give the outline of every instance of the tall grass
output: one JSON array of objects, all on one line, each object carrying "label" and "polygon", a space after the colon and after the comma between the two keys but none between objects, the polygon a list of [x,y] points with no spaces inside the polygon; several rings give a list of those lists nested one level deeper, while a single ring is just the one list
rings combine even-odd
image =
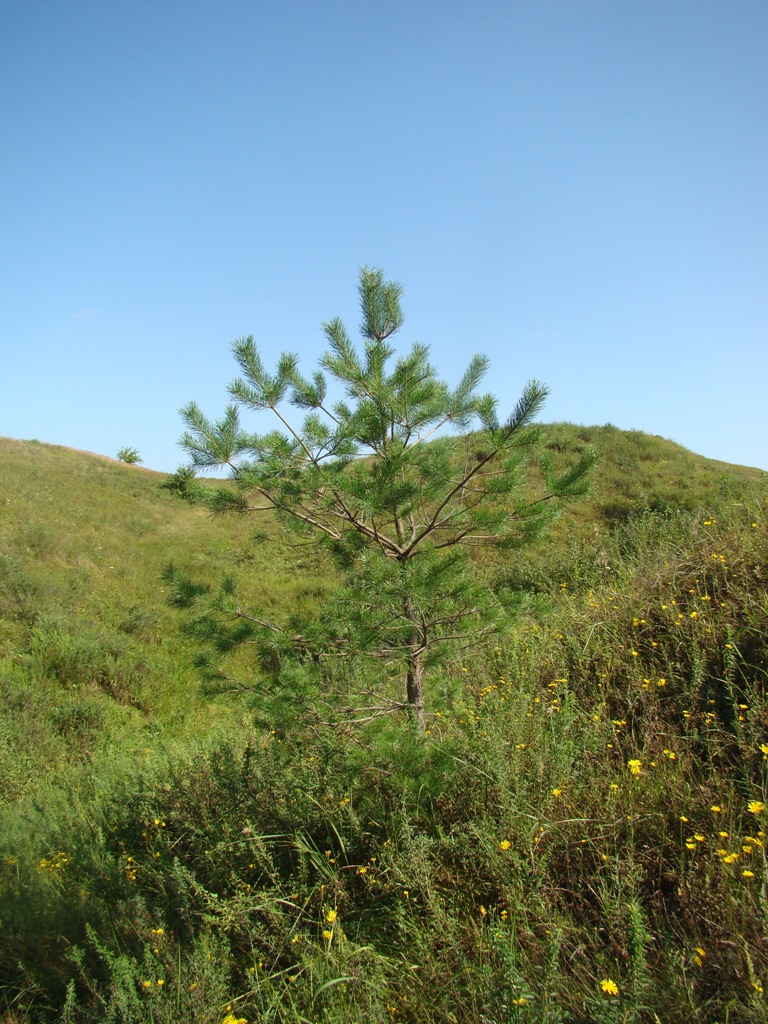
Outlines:
[{"label": "tall grass", "polygon": [[757,474],[703,461],[661,439],[603,428],[554,425],[549,440],[555,459],[590,442],[605,450],[593,500],[566,513],[548,544],[503,562],[489,558],[478,566],[519,615],[518,627],[483,658],[455,663],[435,684],[440,695],[425,744],[387,722],[356,733],[256,730],[246,703],[203,698],[158,578],[168,560],[215,579],[223,569],[241,575],[244,590],[277,607],[321,600],[330,582],[315,550],[291,547],[268,520],[222,524],[166,489],[164,477],[81,453],[18,442],[0,442],[0,482],[6,497],[0,532],[0,1015],[5,1024],[53,1021],[484,1021],[762,1021],[766,1018],[765,824],[768,709],[765,698],[768,547],[764,496],[741,499],[739,487]]},{"label": "tall grass", "polygon": [[[0,1008],[6,1024],[37,1021],[370,1022],[763,1022],[768,1014],[765,830],[768,800],[768,703],[766,699],[768,531],[765,493],[737,500],[730,494],[709,512],[648,510],[628,519],[591,550],[560,548],[513,632],[482,658],[454,664],[439,684],[443,697],[424,741],[386,721],[354,733],[255,730],[241,720],[228,737],[188,738],[145,762],[131,754],[83,761],[76,777],[50,781],[6,808],[0,826]],[[146,719],[146,712],[119,694],[142,695],[145,649],[132,633],[57,632],[55,619],[32,617],[28,667],[7,666],[6,690],[21,708],[25,700],[51,701],[40,715],[64,717],[60,735],[71,751],[107,731],[104,709]],[[502,590],[531,568],[519,564],[496,571]]]}]

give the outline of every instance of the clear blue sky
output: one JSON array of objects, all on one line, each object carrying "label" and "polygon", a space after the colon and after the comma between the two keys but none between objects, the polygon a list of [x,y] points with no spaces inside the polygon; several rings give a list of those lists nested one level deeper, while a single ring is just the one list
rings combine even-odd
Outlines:
[{"label": "clear blue sky", "polygon": [[441,374],[454,381],[473,352],[492,358],[491,388],[510,410],[526,380],[536,377],[553,389],[544,418],[639,429],[670,438],[703,455],[768,470],[768,8],[767,0],[395,0],[387,4],[325,0],[5,0],[0,9],[0,224],[0,433],[113,455],[122,444],[137,447],[149,468],[172,471],[181,463],[179,407],[194,398],[210,416],[221,414],[234,370],[230,342],[252,332],[269,360],[284,348],[299,352],[308,371],[324,346],[319,323],[338,315],[357,328],[357,267],[379,266],[405,286],[403,343],[427,342]]}]

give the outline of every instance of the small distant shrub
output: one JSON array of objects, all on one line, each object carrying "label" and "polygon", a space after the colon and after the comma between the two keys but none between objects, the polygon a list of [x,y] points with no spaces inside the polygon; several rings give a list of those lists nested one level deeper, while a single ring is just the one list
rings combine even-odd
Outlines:
[{"label": "small distant shrub", "polygon": [[116,457],[118,460],[131,465],[141,463],[142,460],[137,449],[135,448],[124,446],[118,450]]},{"label": "small distant shrub", "polygon": [[181,466],[161,485],[166,489],[170,491],[182,499],[188,501],[193,502],[199,498],[199,485],[196,478],[194,467],[190,466]]},{"label": "small distant shrub", "polygon": [[148,667],[141,653],[127,636],[79,624],[74,630],[67,622],[45,618],[38,622],[33,634],[30,649],[33,666],[46,677],[57,682],[63,687],[75,689],[82,686],[95,686],[122,703],[135,703],[135,691],[147,674]]}]

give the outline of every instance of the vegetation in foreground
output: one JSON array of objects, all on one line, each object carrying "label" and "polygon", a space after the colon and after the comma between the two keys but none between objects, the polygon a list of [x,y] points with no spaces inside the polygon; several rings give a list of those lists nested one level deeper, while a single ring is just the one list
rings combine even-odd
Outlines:
[{"label": "vegetation in foreground", "polygon": [[[0,829],[0,1009],[5,1024],[42,1021],[313,1021],[763,1021],[766,1017],[765,829],[768,704],[765,699],[768,548],[765,493],[711,475],[706,510],[674,511],[674,492],[608,530],[596,514],[593,545],[558,545],[486,568],[495,587],[528,588],[518,627],[497,649],[447,665],[423,741],[384,721],[354,732],[256,729],[245,698],[192,701],[191,651],[177,638],[172,613],[152,591],[161,565],[184,552],[197,571],[227,558],[255,586],[264,584],[264,566],[297,556],[267,534],[254,547],[246,530],[231,552],[231,533],[192,505],[176,502],[154,474],[66,453],[69,476],[59,482],[51,450],[9,445],[21,463],[14,491],[48,514],[2,520],[3,766],[9,779]],[[321,600],[324,568],[319,555],[300,549],[314,587],[274,593],[273,600]],[[76,464],[85,478],[86,507],[68,505],[56,488],[70,492]],[[551,429],[552,443],[578,444],[579,427]],[[600,472],[616,472],[609,447],[591,438],[607,455]]]}]

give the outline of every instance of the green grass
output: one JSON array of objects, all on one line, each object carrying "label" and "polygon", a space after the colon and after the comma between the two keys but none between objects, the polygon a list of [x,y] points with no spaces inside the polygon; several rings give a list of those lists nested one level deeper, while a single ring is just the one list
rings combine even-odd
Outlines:
[{"label": "green grass", "polygon": [[69,771],[75,760],[112,756],[115,745],[142,756],[167,742],[239,727],[241,711],[202,698],[189,644],[179,635],[177,615],[168,605],[159,576],[169,562],[214,579],[223,570],[242,574],[268,606],[302,600],[318,571],[315,551],[291,548],[270,520],[231,522],[214,521],[202,509],[181,501],[163,486],[166,476],[93,455],[36,443],[1,440],[0,445],[0,490],[5,496],[0,528],[0,661],[0,690],[5,708],[15,705],[13,718],[0,711],[0,770],[10,781],[10,796],[32,786],[48,772]]},{"label": "green grass", "polygon": [[315,549],[292,547],[271,521],[216,521],[163,488],[163,476],[82,453],[22,442],[0,442],[0,483],[6,499],[0,525],[0,769],[4,783],[0,828],[0,1018],[4,1024],[43,1022],[359,1022],[763,1022],[768,1014],[765,838],[768,798],[768,494],[758,472],[709,463],[661,439],[603,428],[554,425],[549,436],[556,457],[589,442],[605,451],[592,499],[567,509],[547,546],[481,564],[491,586],[528,592],[513,632],[470,662],[458,656],[435,682],[428,737],[421,742],[399,721],[378,722],[358,732],[256,729],[245,698],[209,700],[200,693],[189,647],[161,590],[160,571],[170,561],[214,581],[223,569],[240,574],[245,590],[279,613],[301,601],[319,601],[333,581]]}]

